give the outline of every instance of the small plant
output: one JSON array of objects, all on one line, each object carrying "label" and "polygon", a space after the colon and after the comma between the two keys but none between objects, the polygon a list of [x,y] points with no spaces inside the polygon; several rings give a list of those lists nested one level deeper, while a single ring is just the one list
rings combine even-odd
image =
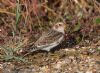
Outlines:
[{"label": "small plant", "polygon": [[[15,52],[17,48],[12,48],[4,46],[0,46],[1,50],[2,49],[4,53],[5,54],[1,55],[1,60],[5,61],[9,61],[13,60],[25,62],[27,61],[20,56],[16,56],[15,53]],[[15,50],[14,51],[14,49],[15,49]]]},{"label": "small plant", "polygon": [[18,61],[27,62],[22,56],[18,56],[16,53],[17,51],[21,49],[22,45],[25,44],[21,41],[14,42],[16,41],[10,41],[10,43],[5,45],[1,46],[0,47],[3,53],[4,54],[0,55],[0,60],[3,61],[14,61],[12,60]]},{"label": "small plant", "polygon": [[74,26],[73,32],[75,32],[79,30],[80,30],[81,26],[81,25],[78,21],[77,25]]},{"label": "small plant", "polygon": [[98,19],[95,19],[95,23],[99,24],[100,22],[100,18],[96,18]]}]

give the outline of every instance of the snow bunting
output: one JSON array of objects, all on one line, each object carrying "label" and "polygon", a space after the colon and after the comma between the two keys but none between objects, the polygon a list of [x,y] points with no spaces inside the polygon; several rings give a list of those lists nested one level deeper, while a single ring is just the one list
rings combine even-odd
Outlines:
[{"label": "snow bunting", "polygon": [[58,23],[56,23],[49,31],[45,32],[43,32],[42,36],[36,41],[32,47],[25,50],[25,49],[20,52],[25,52],[25,51],[29,53],[32,52],[36,51],[37,50],[42,50],[49,51],[53,48],[60,44],[64,39],[65,30],[66,26],[64,23],[60,22]]}]

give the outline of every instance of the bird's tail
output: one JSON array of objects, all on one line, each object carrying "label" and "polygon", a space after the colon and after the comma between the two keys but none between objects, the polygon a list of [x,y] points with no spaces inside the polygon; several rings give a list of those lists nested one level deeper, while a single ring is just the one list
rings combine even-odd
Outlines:
[{"label": "bird's tail", "polygon": [[18,51],[17,52],[18,55],[25,55],[25,56],[33,52],[38,50],[36,46],[34,45],[26,47],[22,49],[21,49]]}]

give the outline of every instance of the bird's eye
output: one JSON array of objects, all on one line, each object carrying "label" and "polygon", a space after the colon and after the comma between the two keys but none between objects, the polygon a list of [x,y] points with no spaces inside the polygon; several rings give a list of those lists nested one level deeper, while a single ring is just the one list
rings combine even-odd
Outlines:
[{"label": "bird's eye", "polygon": [[59,26],[62,26],[60,23]]}]

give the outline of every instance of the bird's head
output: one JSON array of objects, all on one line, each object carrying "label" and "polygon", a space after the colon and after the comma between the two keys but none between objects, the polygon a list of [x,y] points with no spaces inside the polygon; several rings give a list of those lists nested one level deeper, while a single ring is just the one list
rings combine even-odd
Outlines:
[{"label": "bird's head", "polygon": [[54,23],[53,30],[63,33],[65,33],[66,25],[64,23],[60,22],[59,22],[55,24]]}]

